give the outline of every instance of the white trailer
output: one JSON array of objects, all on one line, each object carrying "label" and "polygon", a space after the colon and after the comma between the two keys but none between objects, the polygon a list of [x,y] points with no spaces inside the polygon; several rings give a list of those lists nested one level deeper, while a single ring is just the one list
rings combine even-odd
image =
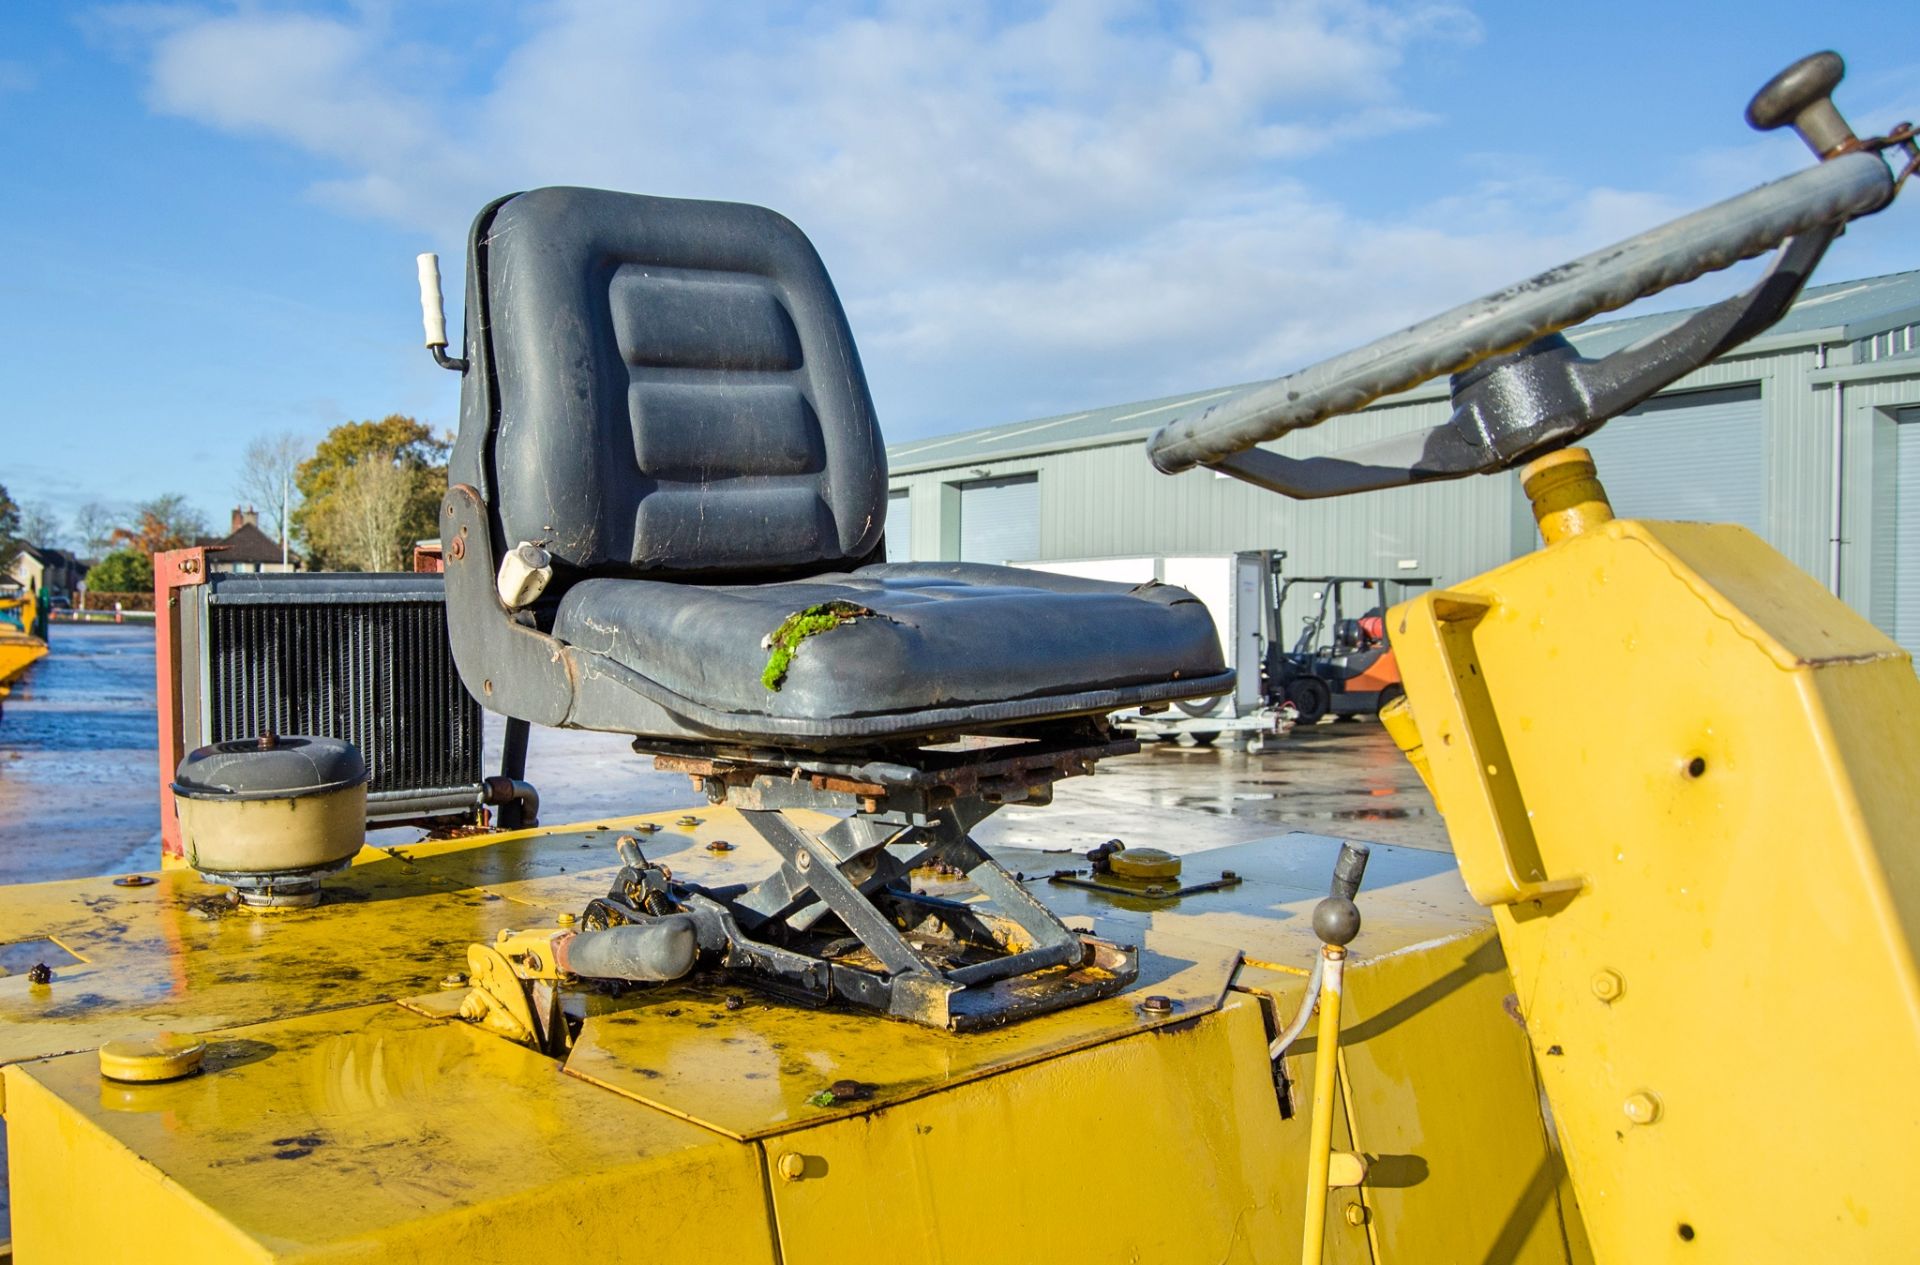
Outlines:
[{"label": "white trailer", "polygon": [[1226,663],[1236,673],[1233,691],[1214,698],[1186,701],[1147,712],[1137,709],[1116,714],[1116,722],[1142,736],[1209,746],[1225,733],[1257,750],[1287,732],[1292,723],[1291,708],[1268,702],[1263,673],[1276,553],[1272,551],[1245,551],[1231,554],[1118,557],[1024,562],[1014,565],[1084,578],[1134,584],[1156,581],[1188,589],[1205,604],[1213,617]]}]

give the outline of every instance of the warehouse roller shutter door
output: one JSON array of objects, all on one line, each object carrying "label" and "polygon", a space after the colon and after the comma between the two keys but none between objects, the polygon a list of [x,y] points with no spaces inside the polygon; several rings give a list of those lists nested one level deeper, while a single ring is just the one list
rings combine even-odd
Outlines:
[{"label": "warehouse roller shutter door", "polygon": [[960,561],[996,564],[1032,560],[1040,555],[1038,476],[1030,474],[969,482],[958,485],[960,500]]},{"label": "warehouse roller shutter door", "polygon": [[1760,388],[1756,385],[1659,397],[1617,418],[1582,442],[1593,454],[1616,515],[1624,518],[1737,523],[1766,538],[1766,472]]},{"label": "warehouse roller shutter door", "polygon": [[889,493],[885,526],[886,563],[911,561],[912,557],[911,526],[911,497],[909,491],[897,491]]},{"label": "warehouse roller shutter door", "polygon": [[1893,635],[1896,641],[1920,660],[1920,408],[1908,408],[1896,413],[1896,464],[1894,512]]}]

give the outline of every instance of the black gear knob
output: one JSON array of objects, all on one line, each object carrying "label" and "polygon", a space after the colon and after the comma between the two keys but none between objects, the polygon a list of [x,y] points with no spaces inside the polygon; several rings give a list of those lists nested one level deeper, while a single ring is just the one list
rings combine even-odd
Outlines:
[{"label": "black gear knob", "polygon": [[1753,128],[1764,131],[1791,125],[1819,158],[1828,158],[1849,146],[1856,136],[1834,105],[1830,96],[1845,75],[1844,61],[1836,52],[1824,51],[1801,59],[1774,76],[1751,100],[1745,118]]}]

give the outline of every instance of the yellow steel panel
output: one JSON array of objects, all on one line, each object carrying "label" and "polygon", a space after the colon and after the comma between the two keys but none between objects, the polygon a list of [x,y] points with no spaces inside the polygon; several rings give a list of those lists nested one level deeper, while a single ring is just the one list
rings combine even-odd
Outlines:
[{"label": "yellow steel panel", "polygon": [[[1460,586],[1486,603],[1486,615],[1445,642],[1438,594],[1396,608],[1390,617],[1417,723],[1465,874],[1487,876],[1508,865],[1579,889],[1498,907],[1495,913],[1596,1256],[1608,1261],[1906,1260],[1920,1238],[1920,1204],[1911,1199],[1911,1140],[1920,1134],[1920,996],[1914,957],[1920,888],[1911,824],[1920,818],[1920,687],[1904,654],[1746,531],[1616,520]],[[1509,778],[1526,813],[1501,835],[1488,822],[1490,778]],[[1492,773],[1469,758],[1468,728],[1494,726],[1512,766]],[[1530,857],[1502,856],[1512,839],[1526,841]],[[1476,689],[1485,706],[1460,705]]]},{"label": "yellow steel panel", "polygon": [[[1100,1045],[929,1097],[764,1141],[783,1258],[787,1265],[850,1261],[1011,1263],[1053,1261],[1185,1263],[1293,1262],[1299,1260],[1305,1119],[1281,1120],[1266,1056],[1266,1030],[1254,999],[1235,996],[1219,1011],[1192,1022]],[[1345,1265],[1370,1260],[1364,1229],[1341,1219],[1329,1226],[1327,1263]]]},{"label": "yellow steel panel", "polygon": [[[988,1031],[958,1035],[882,1019],[868,1012],[788,1005],[739,985],[693,984],[635,992],[618,1012],[588,1016],[565,1065],[567,1072],[738,1138],[754,1138],[874,1109],[1152,1027],[1184,1022],[1221,1004],[1238,958],[1231,950],[1150,933],[1142,948],[1141,979],[1122,994]],[[860,1083],[864,1097],[828,1102],[816,1097],[842,1079]],[[1166,1018],[1143,1015],[1140,1000],[1149,993],[1170,998],[1177,1008]]]},{"label": "yellow steel panel", "polygon": [[774,1260],[759,1158],[753,1149],[558,1074],[550,1060],[463,1025],[435,1022],[391,1006],[376,1006],[244,1029],[213,1039],[202,1075],[164,1085],[103,1084],[90,1054],[9,1066],[15,1250],[20,1265],[74,1261],[655,1260],[668,1244],[697,1245],[699,1259],[745,1263]]}]

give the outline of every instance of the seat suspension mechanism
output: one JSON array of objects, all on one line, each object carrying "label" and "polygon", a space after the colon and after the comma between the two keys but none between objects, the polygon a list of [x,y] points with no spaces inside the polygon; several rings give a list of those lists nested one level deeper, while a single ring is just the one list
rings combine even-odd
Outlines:
[{"label": "seat suspension mechanism", "polygon": [[[1096,722],[1080,722],[1006,740],[969,740],[936,748],[890,749],[849,758],[749,749],[657,754],[657,768],[689,774],[712,802],[730,804],[782,859],[779,869],[756,884],[712,888],[676,880],[666,868],[648,861],[634,840],[622,841],[623,867],[608,895],[588,905],[585,930],[690,923],[702,962],[805,999],[850,1005],[956,1032],[985,1028],[1116,993],[1137,977],[1137,951],[1071,931],[972,838],[969,832],[1005,803],[1046,803],[1058,778],[1089,772],[1097,760],[1137,749]],[[836,814],[825,829],[787,815],[794,810]],[[937,876],[915,888],[915,871]]]}]

